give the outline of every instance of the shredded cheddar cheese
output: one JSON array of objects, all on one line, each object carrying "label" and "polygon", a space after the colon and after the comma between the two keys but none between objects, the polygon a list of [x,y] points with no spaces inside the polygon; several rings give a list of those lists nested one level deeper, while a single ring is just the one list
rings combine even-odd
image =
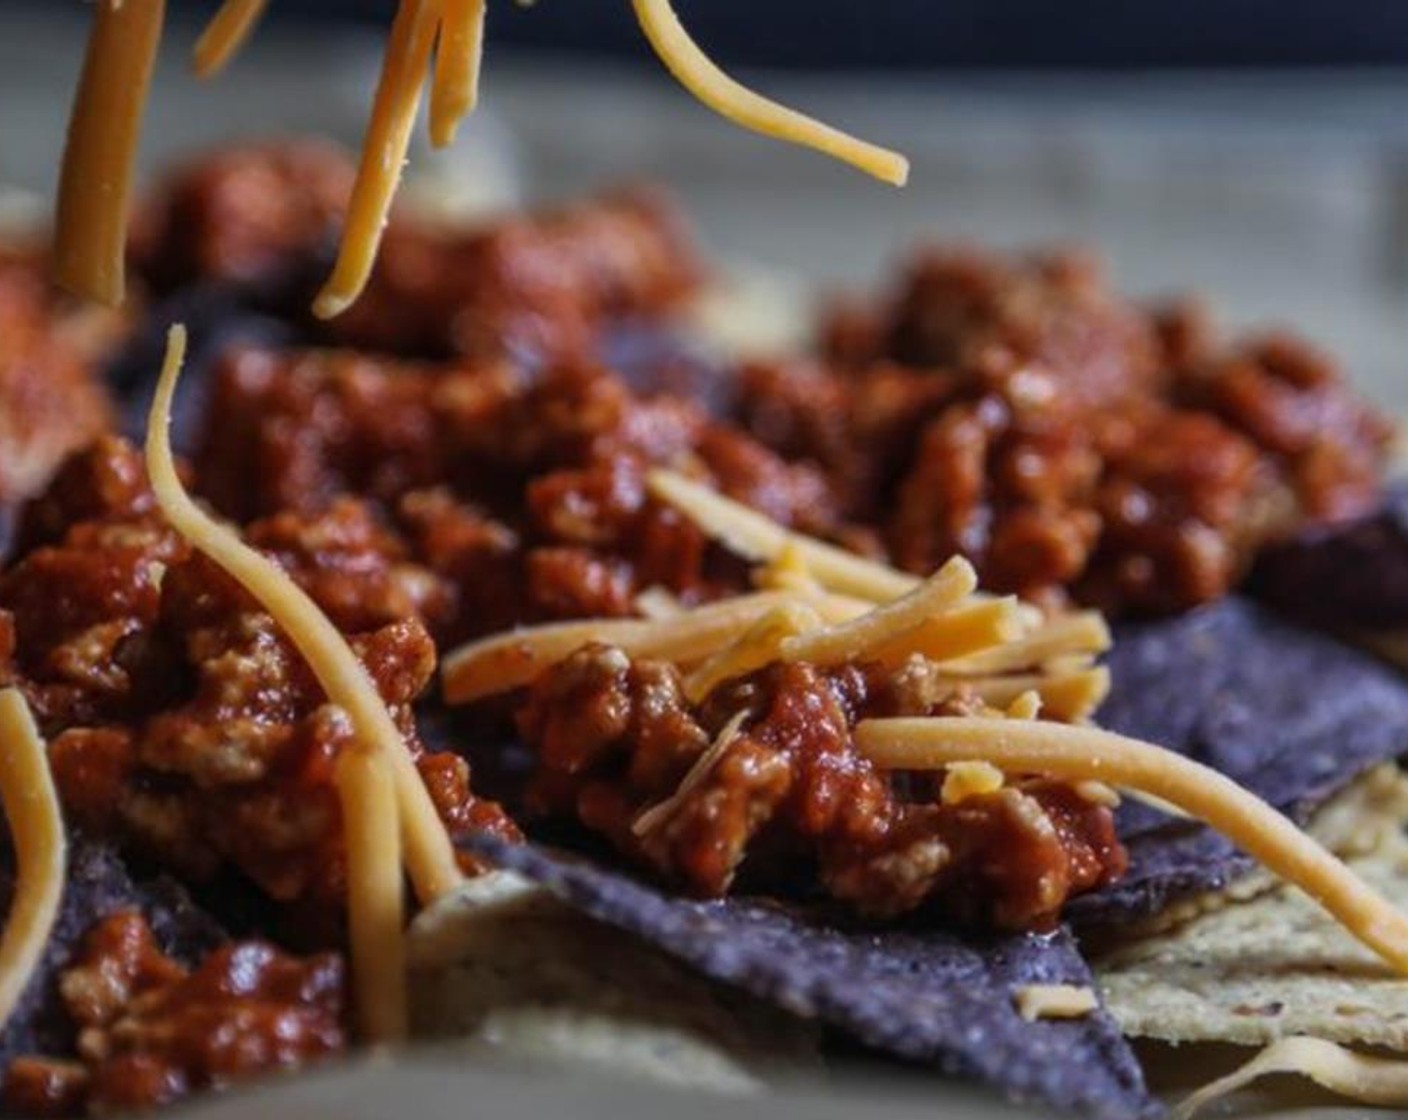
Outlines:
[{"label": "shredded cheddar cheese", "polygon": [[395,779],[384,754],[359,743],[339,756],[335,776],[344,826],[346,851],[349,940],[357,1011],[363,1042],[391,1043],[403,1040],[408,1034],[403,884]]},{"label": "shredded cheddar cheese", "polygon": [[941,802],[946,805],[957,805],[974,797],[994,793],[1002,789],[1005,783],[1005,776],[999,769],[986,762],[965,762],[956,764],[946,771],[940,795]]},{"label": "shredded cheddar cheese", "polygon": [[632,657],[662,658],[685,664],[706,659],[737,638],[764,616],[796,600],[783,592],[759,592],[660,619],[603,619],[526,627],[473,642],[448,654],[442,662],[443,691],[448,704],[462,704],[529,685],[539,674],[593,641],[617,646]]},{"label": "shredded cheddar cheese", "polygon": [[741,127],[781,140],[808,147],[851,165],[892,185],[903,186],[908,180],[909,162],[903,155],[863,141],[763,97],[726,75],[695,43],[681,23],[668,0],[633,0],[634,10],[644,34],[668,70],[699,101]]},{"label": "shredded cheddar cheese", "polygon": [[1043,622],[1039,629],[1018,640],[1011,640],[978,653],[946,660],[944,668],[950,672],[989,675],[1041,665],[1057,657],[1068,657],[1073,654],[1097,654],[1108,650],[1112,642],[1108,625],[1097,611],[1081,611],[1059,616]]},{"label": "shredded cheddar cheese", "polygon": [[799,635],[818,631],[823,626],[818,612],[803,601],[789,602],[766,614],[735,640],[700,665],[684,680],[684,693],[692,702],[700,702],[718,685],[728,680],[755,671],[778,659],[785,645]]},{"label": "shredded cheddar cheese", "polygon": [[649,491],[658,499],[677,509],[709,536],[746,559],[760,563],[775,562],[791,549],[816,579],[829,590],[881,603],[909,594],[921,580],[841,548],[792,533],[764,515],[676,472],[656,469],[647,476]]},{"label": "shredded cheddar cheese", "polygon": [[452,846],[402,737],[371,679],[341,633],[300,587],[274,562],[242,541],[237,534],[213,520],[188,496],[176,471],[169,440],[171,406],[185,351],[185,328],[171,328],[166,358],[149,416],[146,444],[147,465],[156,502],[174,530],[243,586],[274,619],[300,653],[332,702],[346,712],[361,744],[381,751],[395,776],[408,872],[422,901],[429,903],[455,887],[462,880]]},{"label": "shredded cheddar cheese", "polygon": [[11,903],[0,944],[0,1030],[4,1027],[38,967],[57,918],[65,885],[66,844],[59,802],[48,764],[46,751],[26,701],[16,688],[0,690],[0,797],[11,838],[17,869]]},{"label": "shredded cheddar cheese", "polygon": [[333,272],[314,301],[314,314],[324,319],[337,316],[355,301],[368,281],[406,158],[439,25],[441,0],[401,0],[394,20],[349,206],[342,242]]},{"label": "shredded cheddar cheese", "polygon": [[795,636],[782,644],[780,652],[784,660],[829,664],[842,661],[865,659],[876,648],[893,646],[895,642],[933,623],[977,589],[977,576],[970,563],[959,557],[953,557],[932,576],[909,593],[853,619],[822,630]]},{"label": "shredded cheddar cheese", "polygon": [[1331,1042],[1309,1037],[1291,1037],[1277,1040],[1239,1069],[1193,1093],[1172,1112],[1171,1120],[1189,1120],[1208,1106],[1264,1077],[1280,1074],[1297,1074],[1342,1097],[1359,1103],[1385,1108],[1408,1108],[1408,1062],[1357,1054]]},{"label": "shredded cheddar cheese", "polygon": [[91,32],[67,136],[59,182],[55,224],[54,270],[58,282],[76,294],[113,307],[122,303],[125,293],[125,257],[127,224],[142,120],[162,35],[165,0],[96,0]]},{"label": "shredded cheddar cheese", "polygon": [[210,78],[219,74],[249,39],[268,6],[268,0],[225,0],[219,10],[207,25],[198,39],[193,50],[193,68],[200,78]]},{"label": "shredded cheddar cheese", "polygon": [[1086,986],[1059,984],[1031,984],[1016,989],[1013,998],[1015,1007],[1020,1017],[1027,1022],[1035,1022],[1045,1020],[1066,1020],[1082,1018],[1094,1012],[1100,1006],[1094,990]]},{"label": "shredded cheddar cheese", "polygon": [[856,741],[863,754],[881,768],[904,770],[940,769],[960,762],[985,761],[1009,773],[1035,773],[1069,781],[1097,780],[1119,789],[1137,790],[1171,803],[1226,836],[1274,874],[1305,891],[1354,936],[1398,971],[1408,973],[1408,918],[1284,815],[1221,773],[1169,750],[1100,729],[1034,721],[949,718],[867,720],[856,726]]},{"label": "shredded cheddar cheese", "polygon": [[435,64],[430,106],[430,132],[432,144],[439,149],[454,143],[459,124],[477,106],[487,0],[443,0],[444,8]]},{"label": "shredded cheddar cheese", "polygon": [[637,836],[644,836],[666,822],[709,775],[729,748],[738,737],[749,714],[746,709],[735,713],[709,746],[694,763],[674,794],[665,800],[640,813],[632,823],[632,832]]},{"label": "shredded cheddar cheese", "polygon": [[[915,628],[896,634],[891,640],[878,642],[868,653],[868,658],[895,667],[917,654],[948,666],[964,656],[1018,642],[1026,631],[1014,598],[975,599],[950,610],[925,618]],[[1032,662],[1019,659],[1019,667],[1030,667]]]},{"label": "shredded cheddar cheese", "polygon": [[[73,110],[61,184],[55,258],[59,281],[75,293],[113,305],[123,301],[126,222],[137,140],[165,16],[165,0],[96,0],[95,22]],[[398,0],[336,266],[314,303],[314,314],[327,319],[345,311],[366,286],[401,175],[424,86],[431,81],[430,136],[436,148],[453,144],[459,124],[477,105],[487,0]],[[910,166],[904,156],[856,138],[758,95],[722,72],[689,37],[667,0],[633,0],[635,13],[646,38],[669,71],[704,104],[744,128],[823,152],[897,186],[906,183]],[[250,37],[267,8],[269,0],[225,0],[196,43],[192,62],[198,77],[218,75]]]}]

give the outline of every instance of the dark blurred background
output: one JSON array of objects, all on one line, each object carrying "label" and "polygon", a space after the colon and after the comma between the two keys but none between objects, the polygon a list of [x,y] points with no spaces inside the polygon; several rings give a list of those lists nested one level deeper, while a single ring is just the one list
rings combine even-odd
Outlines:
[{"label": "dark blurred background", "polygon": [[[901,67],[1072,67],[1112,69],[1158,66],[1336,66],[1408,63],[1408,3],[1403,0],[928,0],[679,0],[678,9],[699,39],[734,63],[774,66]],[[490,7],[496,39],[564,50],[617,53],[637,50],[639,36],[626,0],[540,0],[530,8],[501,0]],[[275,0],[275,11],[384,21],[391,7],[387,0]]]}]

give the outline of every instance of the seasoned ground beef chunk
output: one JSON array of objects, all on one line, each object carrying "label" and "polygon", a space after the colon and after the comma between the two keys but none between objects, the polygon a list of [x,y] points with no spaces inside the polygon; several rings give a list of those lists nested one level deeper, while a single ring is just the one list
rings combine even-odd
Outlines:
[{"label": "seasoned ground beef chunk", "polygon": [[[54,544],[35,547],[0,578],[0,634],[6,638],[6,674],[26,691],[49,739],[52,766],[70,821],[92,832],[111,836],[193,881],[234,869],[275,900],[307,912],[311,925],[339,909],[343,893],[342,830],[332,768],[351,735],[345,716],[329,706],[299,654],[243,589],[203,556],[191,554],[151,511],[150,500],[120,486],[82,497],[77,479],[109,480],[130,468],[135,451],[115,439],[94,450],[41,504],[53,532],[64,507],[96,519],[75,523]],[[411,704],[429,687],[437,654],[423,620],[447,601],[436,577],[406,561],[397,542],[361,503],[345,498],[317,517],[285,513],[250,525],[247,537],[278,560],[345,632],[404,734],[441,815],[456,833],[476,828],[517,835],[500,808],[471,794],[467,765],[455,755],[430,755],[419,740]]]},{"label": "seasoned ground beef chunk", "polygon": [[[519,715],[519,728],[539,760],[531,796],[538,810],[578,820],[660,875],[702,896],[722,896],[741,875],[752,885],[785,889],[801,881],[818,881],[829,896],[872,918],[894,917],[930,904],[972,924],[1024,930],[1051,926],[1068,897],[1107,884],[1123,872],[1126,861],[1109,810],[1059,782],[1028,781],[952,801],[939,797],[933,781],[916,783],[928,796],[903,797],[894,778],[875,769],[854,747],[853,725],[868,715],[968,714],[974,702],[962,696],[930,697],[915,679],[922,664],[895,675],[867,665],[824,670],[809,665],[779,663],[720,686],[699,706],[687,704],[673,666],[631,659],[614,647],[590,645],[547,673],[534,686]],[[746,714],[735,736],[710,747],[740,711]]]},{"label": "seasoned ground beef chunk", "polygon": [[105,312],[86,312],[57,296],[47,280],[47,266],[41,255],[0,249],[0,503],[12,503],[37,493],[68,454],[89,442],[112,423],[109,399],[98,375],[99,365],[125,327],[120,319]]},{"label": "seasoned ground beef chunk", "polygon": [[530,378],[500,363],[432,365],[378,361],[337,351],[282,354],[247,352],[233,356],[217,373],[211,412],[197,460],[199,488],[225,513],[243,521],[277,509],[303,514],[327,510],[341,492],[370,498],[404,540],[404,555],[435,575],[441,585],[418,588],[423,615],[438,636],[453,639],[531,620],[631,613],[638,592],[656,584],[695,600],[742,586],[743,572],[679,515],[648,497],[644,476],[653,464],[686,470],[785,523],[811,532],[830,532],[835,522],[829,487],[818,470],[789,464],[756,441],[710,418],[687,400],[634,395],[615,375],[592,363],[574,361]]},{"label": "seasoned ground beef chunk", "polygon": [[8,1112],[32,1116],[107,1115],[145,1110],[174,1102],[199,1090],[223,1088],[256,1076],[303,1067],[339,1053],[346,1047],[344,967],[335,953],[295,958],[264,942],[251,941],[222,946],[191,972],[161,952],[141,915],[128,911],[112,915],[96,926],[59,981],[63,1002],[79,1033],[76,1061],[21,1057],[8,1069],[3,1093]]},{"label": "seasoned ground beef chunk", "polygon": [[1224,595],[1243,578],[1257,550],[1307,526],[1361,517],[1379,502],[1390,426],[1352,393],[1328,359],[1285,335],[1224,347],[1203,311],[1187,303],[1148,314],[1114,297],[1090,263],[1076,256],[1011,262],[984,254],[921,253],[892,298],[876,306],[842,305],[825,330],[824,361],[781,361],[745,366],[738,379],[735,416],[759,441],[824,469],[843,518],[874,525],[892,559],[910,571],[927,572],[956,552],[973,560],[987,586],[1051,604],[1075,599],[1126,616],[1177,612]]},{"label": "seasoned ground beef chunk", "polygon": [[281,279],[329,253],[340,227],[355,175],[355,166],[340,148],[314,141],[289,142],[224,148],[175,171],[139,212],[133,228],[130,253],[141,276],[158,292],[209,282],[246,284]]},{"label": "seasoned ground beef chunk", "polygon": [[405,355],[493,357],[509,354],[550,361],[593,353],[603,329],[624,319],[667,317],[698,289],[702,273],[684,222],[668,199],[649,189],[628,189],[559,210],[506,218],[461,231],[419,226],[411,220],[394,221],[385,233],[377,268],[365,293],[349,311],[327,325],[328,336],[339,344]]},{"label": "seasoned ground beef chunk", "polygon": [[1113,294],[1096,260],[1076,252],[1019,260],[977,251],[924,250],[915,256],[888,303],[874,312],[868,340],[857,329],[855,314],[828,330],[831,355],[860,367],[887,358],[910,368],[956,370],[995,360],[1050,371],[1067,400],[1089,408],[1157,393],[1168,374],[1159,361],[1159,339],[1146,316]]}]

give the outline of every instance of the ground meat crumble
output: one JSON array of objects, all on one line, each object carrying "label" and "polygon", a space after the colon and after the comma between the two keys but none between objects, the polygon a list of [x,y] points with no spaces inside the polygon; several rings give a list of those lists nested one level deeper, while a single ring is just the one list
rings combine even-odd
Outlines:
[{"label": "ground meat crumble", "polygon": [[893,559],[908,570],[924,573],[956,552],[974,561],[986,586],[1052,604],[1075,600],[1126,616],[1174,613],[1224,595],[1240,581],[1258,549],[1302,528],[1362,516],[1378,504],[1391,426],[1354,395],[1329,359],[1284,333],[1224,347],[1202,314],[1187,304],[1148,314],[1114,296],[1089,258],[1068,255],[1020,261],[983,254],[922,252],[887,302],[839,305],[826,325],[821,359],[777,361],[746,366],[739,375],[736,416],[749,432],[793,458],[823,465],[844,518],[874,524]]},{"label": "ground meat crumble", "polygon": [[60,978],[61,998],[78,1031],[76,1060],[20,1058],[6,1072],[3,1098],[8,1112],[29,1116],[109,1115],[155,1108],[203,1089],[218,1089],[260,1074],[304,1067],[344,1049],[344,967],[337,953],[295,958],[259,940],[235,943],[217,949],[192,972],[161,952],[143,918],[135,912],[120,912],[103,920],[89,933],[82,948]]},{"label": "ground meat crumble", "polygon": [[[225,574],[166,529],[139,488],[117,485],[79,495],[78,479],[134,479],[141,472],[138,453],[120,440],[107,440],[69,467],[33,517],[54,543],[36,545],[0,577],[0,632],[6,674],[25,691],[50,742],[51,763],[69,821],[98,835],[110,835],[190,880],[204,880],[230,868],[251,880],[269,897],[302,912],[314,943],[335,937],[343,892],[341,830],[332,766],[351,733],[275,623]],[[516,837],[517,831],[498,805],[474,797],[463,758],[427,752],[418,735],[411,703],[426,690],[436,667],[436,649],[422,618],[437,602],[438,580],[402,560],[362,503],[344,498],[316,517],[285,513],[248,526],[248,539],[278,559],[347,635],[402,730],[441,815],[455,833],[481,828]],[[87,518],[59,533],[65,507]]]},{"label": "ground meat crumble", "polygon": [[[798,883],[818,882],[827,895],[868,918],[893,918],[929,904],[964,922],[1017,930],[1050,928],[1069,897],[1107,884],[1124,872],[1126,856],[1115,835],[1112,813],[1063,783],[1033,780],[945,804],[932,781],[918,783],[928,796],[904,797],[895,781],[862,758],[851,735],[856,721],[870,715],[968,714],[974,704],[962,696],[937,698],[919,662],[896,674],[862,664],[824,670],[811,665],[779,663],[719,686],[697,707],[686,702],[677,670],[669,664],[630,660],[619,648],[597,645],[582,650],[539,679],[519,714],[519,729],[539,760],[531,797],[538,810],[575,819],[666,879],[705,897],[726,894],[740,874],[754,887],[795,892]],[[675,796],[686,776],[735,712],[749,716],[703,777],[675,802],[663,819],[641,830],[641,813]]]}]

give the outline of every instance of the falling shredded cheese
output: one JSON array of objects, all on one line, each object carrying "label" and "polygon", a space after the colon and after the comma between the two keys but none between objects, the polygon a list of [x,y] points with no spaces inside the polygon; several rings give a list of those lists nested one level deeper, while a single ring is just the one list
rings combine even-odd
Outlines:
[{"label": "falling shredded cheese", "polygon": [[58,282],[76,294],[114,307],[122,303],[125,292],[126,229],[141,125],[162,34],[165,11],[165,0],[96,0],[93,25],[68,130],[57,197],[54,269]]},{"label": "falling shredded cheese", "polygon": [[355,301],[368,281],[403,168],[440,22],[440,0],[401,0],[393,24],[349,206],[343,237],[333,272],[314,301],[314,314],[323,319],[336,317]]},{"label": "falling shredded cheese", "polygon": [[709,536],[746,559],[761,563],[775,562],[790,549],[800,557],[815,578],[831,590],[881,603],[909,594],[920,582],[919,578],[866,559],[844,549],[791,532],[764,515],[676,472],[657,470],[648,474],[648,487],[655,497],[678,510]]},{"label": "falling shredded cheese", "polygon": [[873,762],[884,769],[911,770],[941,769],[959,762],[986,761],[1010,773],[1041,774],[1068,781],[1099,780],[1118,789],[1139,790],[1171,803],[1223,834],[1279,877],[1303,890],[1351,933],[1398,971],[1408,973],[1408,917],[1282,814],[1222,774],[1172,751],[1097,728],[1028,721],[952,718],[862,720],[856,730],[857,746]]},{"label": "falling shredded cheese", "polygon": [[672,75],[702,103],[741,127],[781,140],[809,147],[847,163],[893,185],[903,186],[909,177],[909,162],[902,155],[863,141],[767,99],[745,87],[720,70],[689,36],[667,0],[632,0],[643,33]]},{"label": "falling shredded cheese", "polygon": [[361,1038],[367,1043],[391,1043],[403,1040],[408,1032],[403,883],[395,779],[384,753],[358,743],[340,755],[334,772],[344,824],[350,952]]},{"label": "falling shredded cheese", "polygon": [[632,823],[632,832],[637,836],[644,836],[667,821],[708,776],[740,734],[749,714],[746,709],[736,713],[726,724],[707,749],[698,758],[674,793],[667,799],[640,813]]},{"label": "falling shredded cheese", "polygon": [[65,884],[66,844],[60,807],[43,743],[24,696],[15,688],[0,690],[0,798],[11,837],[17,869],[10,908],[0,942],[0,1030],[4,1027],[42,959],[57,917]]},{"label": "falling shredded cheese", "polygon": [[219,74],[242,48],[249,39],[268,6],[268,0],[225,0],[221,7],[205,28],[196,43],[193,52],[193,68],[200,78],[211,78]]},{"label": "falling shredded cheese", "polygon": [[1170,1120],[1188,1120],[1217,1100],[1238,1091],[1261,1078],[1278,1074],[1302,1075],[1331,1092],[1355,1102],[1385,1108],[1408,1108],[1408,1062],[1357,1054],[1331,1042],[1310,1037],[1291,1037],[1276,1041],[1239,1069],[1193,1093],[1172,1112]]},{"label": "falling shredded cheese", "polygon": [[345,710],[361,743],[382,752],[395,776],[408,871],[422,902],[429,903],[458,885],[462,878],[447,834],[397,726],[360,661],[332,622],[281,568],[203,512],[187,494],[176,471],[169,440],[171,406],[185,351],[185,329],[176,325],[169,334],[167,354],[149,416],[145,455],[154,496],[163,514],[181,536],[235,579],[274,619],[305,660],[332,703]]},{"label": "falling shredded cheese", "polygon": [[442,24],[437,48],[430,106],[430,133],[433,146],[443,148],[453,145],[460,122],[476,108],[482,60],[486,6],[486,0],[443,0]]},{"label": "falling shredded cheese", "polygon": [[1013,994],[1014,1005],[1020,1017],[1027,1022],[1035,1022],[1043,1020],[1068,1020],[1082,1018],[1094,1012],[1099,1006],[1098,998],[1090,987],[1064,984],[1033,984],[1017,988]]},{"label": "falling shredded cheese", "polygon": [[734,640],[764,616],[797,598],[781,592],[763,592],[729,599],[676,616],[659,619],[601,619],[521,628],[468,644],[448,654],[441,665],[445,700],[454,706],[529,685],[543,672],[593,641],[616,646],[632,657],[664,658],[681,664],[703,660]]}]

